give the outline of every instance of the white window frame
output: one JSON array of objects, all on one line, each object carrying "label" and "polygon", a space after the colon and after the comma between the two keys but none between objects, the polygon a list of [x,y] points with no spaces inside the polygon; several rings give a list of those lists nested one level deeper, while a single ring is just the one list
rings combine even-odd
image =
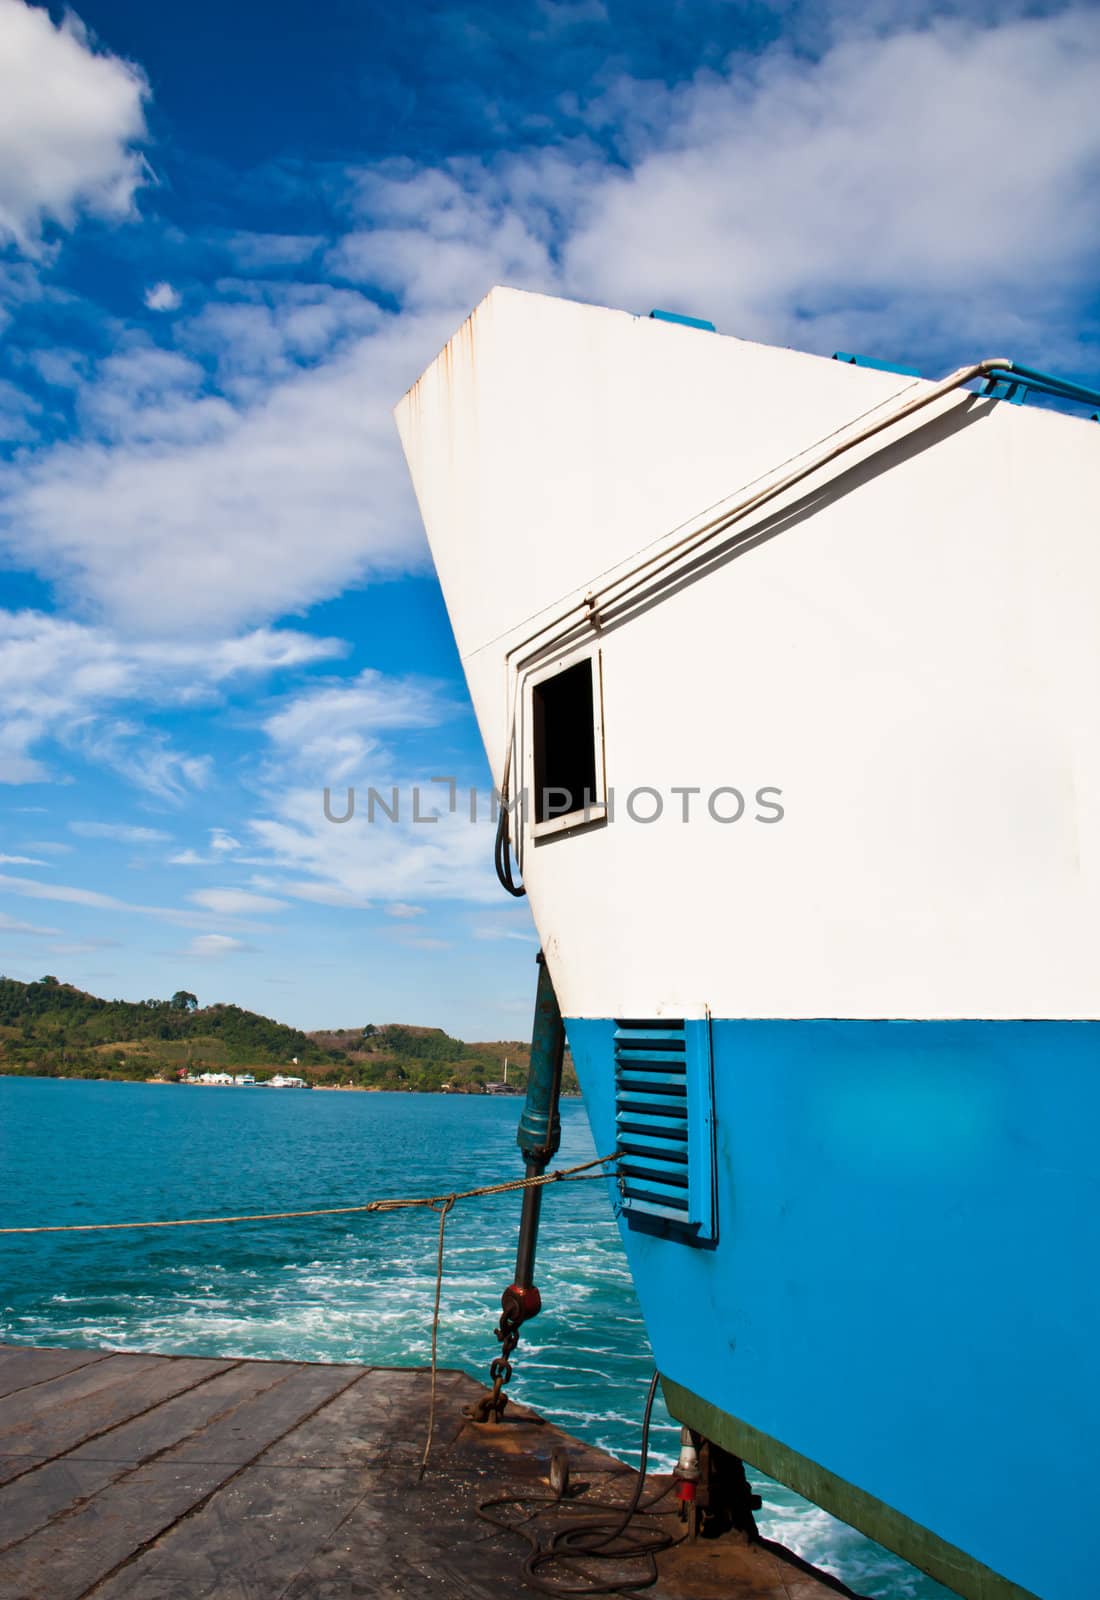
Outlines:
[{"label": "white window frame", "polygon": [[[532,839],[542,839],[607,821],[608,811],[604,747],[602,650],[596,645],[585,649],[567,653],[527,674],[524,685],[524,712],[526,735],[524,742],[524,780],[530,806],[529,828]],[[595,768],[595,796],[591,805],[540,822],[536,821],[534,730],[534,690],[543,683],[586,660],[592,663],[594,764]]]}]

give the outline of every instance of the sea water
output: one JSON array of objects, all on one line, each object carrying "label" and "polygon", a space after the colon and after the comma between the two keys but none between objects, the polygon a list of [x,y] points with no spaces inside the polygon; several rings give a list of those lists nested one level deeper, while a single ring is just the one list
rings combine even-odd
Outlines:
[{"label": "sea water", "polygon": [[[518,1175],[515,1133],[521,1102],[515,1098],[288,1090],[0,1078],[0,1227],[165,1219],[359,1204],[366,1199],[454,1192]],[[429,1360],[439,1216],[424,1209],[253,1224],[0,1238],[0,1342],[375,1364],[421,1364]],[[603,1180],[556,1185],[544,1196],[537,1275],[545,1309],[523,1331],[510,1392],[566,1429],[636,1465],[641,1416],[653,1362]],[[513,1194],[460,1203],[448,1217],[438,1359],[485,1379],[502,1290],[511,1279],[521,1197]],[[758,1477],[760,1530],[875,1600],[949,1600],[948,1591],[779,1485]],[[565,1101],[559,1166],[572,1166],[596,1155],[581,1102]],[[676,1456],[678,1428],[659,1407],[652,1433],[651,1465],[668,1468]]]}]

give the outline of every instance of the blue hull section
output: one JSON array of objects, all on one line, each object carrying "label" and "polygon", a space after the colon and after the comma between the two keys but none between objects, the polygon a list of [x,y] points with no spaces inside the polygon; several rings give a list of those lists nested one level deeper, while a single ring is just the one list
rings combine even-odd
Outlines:
[{"label": "blue hull section", "polygon": [[[1044,1600],[1080,1600],[1095,1576],[1094,1526],[1100,1479],[1097,1466],[1100,1207],[1096,1144],[1100,1115],[1100,1022],[730,1021],[712,1023],[715,1236],[707,1241],[620,1208],[620,1224],[659,1368],[678,1385]],[[617,1145],[614,1021],[573,1019],[566,1026],[598,1149]]]}]

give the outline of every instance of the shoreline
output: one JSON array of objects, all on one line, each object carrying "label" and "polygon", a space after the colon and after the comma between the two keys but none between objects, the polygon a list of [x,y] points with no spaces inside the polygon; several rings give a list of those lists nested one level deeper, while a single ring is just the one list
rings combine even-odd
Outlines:
[{"label": "shoreline", "polygon": [[[90,1076],[24,1072],[7,1072],[0,1068],[0,1079],[24,1080],[36,1082],[79,1083],[104,1083],[210,1089],[260,1089],[270,1087],[265,1082],[251,1085],[186,1083],[164,1078],[133,1078],[105,1076]],[[482,1091],[427,1089],[411,1087],[343,1084],[306,1084],[302,1090],[324,1093],[431,1095],[448,1098],[492,1099],[522,1101],[526,1095],[522,1089],[505,1094]],[[575,1100],[583,1098],[579,1091],[562,1089],[561,1098]],[[284,1086],[278,1088],[289,1090],[291,1086]]]}]

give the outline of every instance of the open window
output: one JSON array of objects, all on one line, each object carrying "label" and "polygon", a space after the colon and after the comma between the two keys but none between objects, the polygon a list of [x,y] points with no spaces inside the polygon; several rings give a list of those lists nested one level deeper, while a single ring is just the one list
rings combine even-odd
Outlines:
[{"label": "open window", "polygon": [[606,797],[603,762],[601,659],[597,650],[565,664],[559,663],[531,679],[529,694],[530,734],[528,772],[532,830],[535,838],[606,819]]}]

